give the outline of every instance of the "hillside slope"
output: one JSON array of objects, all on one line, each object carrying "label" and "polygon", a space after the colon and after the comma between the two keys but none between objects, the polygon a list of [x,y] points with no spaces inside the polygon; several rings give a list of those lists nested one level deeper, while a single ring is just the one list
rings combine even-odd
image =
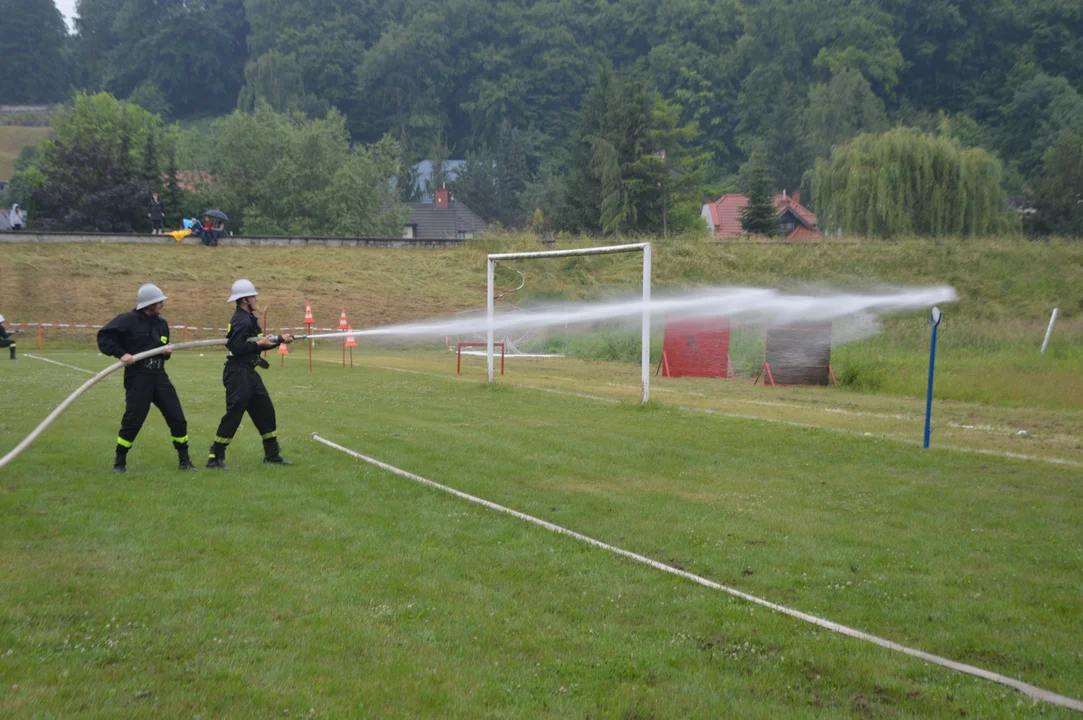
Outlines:
[{"label": "hillside slope", "polygon": [[[305,300],[311,301],[319,325],[337,324],[340,309],[346,307],[355,326],[368,326],[437,316],[485,305],[485,253],[511,249],[540,249],[529,237],[496,238],[452,250],[425,250],[338,248],[275,248],[138,245],[59,245],[15,244],[3,246],[6,281],[0,284],[0,311],[12,319],[63,322],[98,322],[132,306],[136,288],[143,282],[157,282],[170,297],[168,315],[172,321],[194,324],[222,323],[230,311],[226,301],[232,280],[245,276],[256,283],[275,323],[301,320]],[[1064,327],[1073,326],[1083,310],[1083,243],[990,239],[970,242],[907,241],[790,245],[678,241],[654,246],[654,287],[658,289],[705,284],[733,284],[778,287],[821,286],[869,288],[885,285],[949,284],[957,290],[961,300],[948,311],[952,320],[966,318],[1001,334],[1005,325],[1045,323],[1052,308],[1059,306]],[[613,292],[634,290],[641,270],[639,255],[623,255],[510,262],[498,270],[498,284],[510,290],[522,281],[509,267],[525,273],[526,286],[513,299],[556,297],[591,298]]]}]

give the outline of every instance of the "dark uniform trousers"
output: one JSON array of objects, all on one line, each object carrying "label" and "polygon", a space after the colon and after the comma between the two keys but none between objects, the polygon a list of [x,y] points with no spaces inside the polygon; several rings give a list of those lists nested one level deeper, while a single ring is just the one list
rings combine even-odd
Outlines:
[{"label": "dark uniform trousers", "polygon": [[174,445],[179,447],[187,443],[187,423],[176,390],[165,373],[137,373],[126,374],[124,381],[126,396],[126,405],[118,437],[118,444],[129,449],[134,442],[148,414],[152,403],[161,412],[169,428]]},{"label": "dark uniform trousers", "polygon": [[265,454],[271,456],[279,453],[276,435],[276,418],[274,406],[262,379],[254,367],[242,362],[227,362],[223,372],[223,382],[226,392],[226,412],[220,423],[215,440],[216,446],[228,446],[237,432],[244,415],[247,412],[264,442]]},{"label": "dark uniform trousers", "polygon": [[0,348],[10,348],[10,359],[16,359],[16,343],[14,339],[12,339],[12,333],[6,332],[8,331],[0,324]]}]

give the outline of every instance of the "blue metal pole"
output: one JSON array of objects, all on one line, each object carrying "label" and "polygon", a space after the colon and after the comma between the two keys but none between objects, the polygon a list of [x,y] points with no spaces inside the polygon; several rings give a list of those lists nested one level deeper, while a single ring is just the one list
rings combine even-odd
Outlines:
[{"label": "blue metal pole", "polygon": [[937,342],[938,322],[932,324],[932,334],[928,376],[927,400],[925,420],[923,449],[928,449],[930,444],[931,422],[931,414],[936,346]]}]

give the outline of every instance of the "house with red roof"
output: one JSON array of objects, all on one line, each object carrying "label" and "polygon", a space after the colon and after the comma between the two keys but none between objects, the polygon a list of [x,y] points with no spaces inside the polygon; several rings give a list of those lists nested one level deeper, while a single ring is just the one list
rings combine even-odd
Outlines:
[{"label": "house with red roof", "polygon": [[[789,195],[784,191],[774,197],[774,204],[777,210],[776,219],[779,234],[785,241],[803,241],[821,239],[825,235],[818,229],[816,215],[800,203],[800,192],[795,192]],[[722,239],[739,237],[746,234],[741,226],[740,215],[742,208],[748,205],[748,198],[741,194],[731,193],[722,196],[718,201],[703,205],[701,215],[711,230],[715,239]]]}]

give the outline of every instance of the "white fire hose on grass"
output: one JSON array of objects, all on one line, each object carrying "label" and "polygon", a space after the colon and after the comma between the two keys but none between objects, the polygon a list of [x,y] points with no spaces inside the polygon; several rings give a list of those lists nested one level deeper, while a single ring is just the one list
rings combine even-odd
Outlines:
[{"label": "white fire hose on grass", "polygon": [[[103,370],[88,380],[58,406],[21,442],[12,450],[0,459],[0,469],[4,468],[24,451],[76,400],[88,390],[113,372],[124,367],[124,364],[118,361]],[[186,342],[163,346],[131,356],[133,362],[172,351],[204,347],[225,345],[227,341],[223,338]]]},{"label": "white fire hose on grass", "polygon": [[[103,370],[83,384],[57,407],[15,448],[0,459],[0,469],[4,468],[23,452],[76,400],[88,390],[110,374],[125,366],[120,362],[116,362]],[[164,346],[137,354],[132,357],[133,362],[161,354],[169,350],[173,351],[213,346],[222,346],[226,344],[226,338],[185,342]],[[350,330],[311,335],[294,335],[293,340],[344,338],[357,335],[379,334],[372,331],[354,331]],[[281,336],[269,335],[270,339],[281,343]],[[257,342],[260,338],[249,338],[250,342]]]}]

